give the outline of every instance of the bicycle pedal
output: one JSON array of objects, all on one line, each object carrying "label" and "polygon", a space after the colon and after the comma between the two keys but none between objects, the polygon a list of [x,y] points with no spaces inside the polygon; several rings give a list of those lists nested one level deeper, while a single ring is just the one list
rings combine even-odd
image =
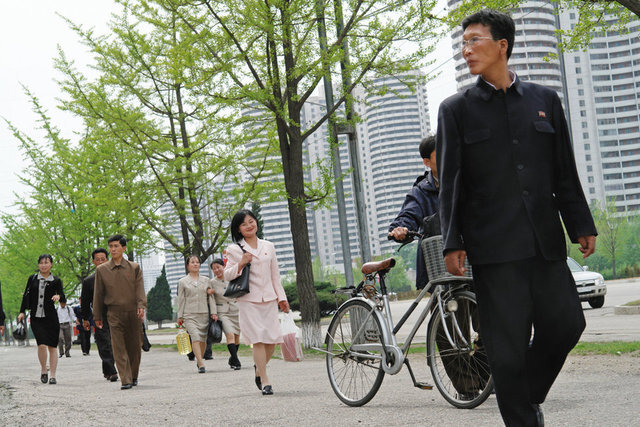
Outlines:
[{"label": "bicycle pedal", "polygon": [[433,386],[427,383],[417,382],[415,383],[415,387],[425,390],[429,390],[433,389]]}]

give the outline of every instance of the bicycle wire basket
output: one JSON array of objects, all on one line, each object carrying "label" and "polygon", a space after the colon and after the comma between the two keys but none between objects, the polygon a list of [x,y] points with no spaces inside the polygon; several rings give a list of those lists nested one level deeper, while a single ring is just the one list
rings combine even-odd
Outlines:
[{"label": "bicycle wire basket", "polygon": [[[441,234],[440,235],[424,238],[421,241],[422,248],[428,276],[430,281],[447,277],[457,277],[447,272],[443,256],[443,243]],[[466,269],[465,273],[465,277],[472,277],[471,265],[469,264],[468,259],[465,259],[465,265]]]}]

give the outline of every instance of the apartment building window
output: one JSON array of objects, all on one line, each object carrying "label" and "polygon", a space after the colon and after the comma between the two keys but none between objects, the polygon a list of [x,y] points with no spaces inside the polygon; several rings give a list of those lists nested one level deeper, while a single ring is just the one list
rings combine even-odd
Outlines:
[{"label": "apartment building window", "polygon": [[611,86],[594,86],[594,91],[599,93],[600,92],[609,92],[613,89],[612,88]]},{"label": "apartment building window", "polygon": [[603,147],[607,147],[618,146],[618,141],[616,140],[608,141],[604,140],[606,141],[600,141],[600,146]]},{"label": "apartment building window", "polygon": [[622,174],[620,173],[615,173],[613,174],[606,174],[602,177],[604,177],[604,180],[613,180],[622,179]]},{"label": "apartment building window", "polygon": [[574,63],[580,63],[580,58],[579,56],[575,56],[574,59]]},{"label": "apartment building window", "polygon": [[586,150],[590,150],[590,144],[584,144],[584,149]]},{"label": "apartment building window", "polygon": [[593,81],[608,81],[611,79],[610,76],[611,75],[600,75],[598,76],[593,76]]},{"label": "apartment building window", "polygon": [[586,110],[581,110],[580,112],[580,116],[582,117],[586,117]]},{"label": "apartment building window", "polygon": [[593,176],[588,176],[588,183],[594,183],[594,179]]},{"label": "apartment building window", "polygon": [[583,132],[583,139],[588,139],[589,137],[589,133],[587,132]]},{"label": "apartment building window", "polygon": [[581,72],[581,67],[576,67],[575,70],[576,74],[580,74]]},{"label": "apartment building window", "polygon": [[598,119],[597,124],[600,125],[616,124],[616,119],[614,118],[607,118],[605,119]]},{"label": "apartment building window", "polygon": [[583,82],[582,78],[578,78],[576,81],[578,85],[582,85],[583,83]]},{"label": "apartment building window", "polygon": [[575,13],[571,12],[570,14],[570,18],[571,20],[575,20]]},{"label": "apartment building window", "polygon": [[592,169],[592,165],[587,165],[587,172],[592,172],[593,168]]},{"label": "apartment building window", "polygon": [[612,107],[607,107],[603,108],[597,108],[596,111],[597,114],[605,114],[614,113],[614,108]]},{"label": "apartment building window", "polygon": [[609,70],[609,64],[593,64],[592,63],[591,68],[593,71],[604,70]]},{"label": "apartment building window", "polygon": [[591,194],[595,194],[595,188],[591,187],[589,189],[589,193]]},{"label": "apartment building window", "polygon": [[588,128],[588,123],[583,121],[584,122],[581,122],[582,129],[584,129]]},{"label": "apartment building window", "polygon": [[603,157],[601,158],[614,158],[619,157],[619,151],[613,151],[609,152],[603,152],[601,156]]},{"label": "apartment building window", "polygon": [[608,53],[593,53],[595,54],[590,54],[590,58],[591,60],[608,59],[609,55]]},{"label": "apartment building window", "polygon": [[590,154],[586,154],[585,156],[585,160],[587,161],[591,161],[591,156]]},{"label": "apartment building window", "polygon": [[636,122],[638,121],[638,117],[636,116],[630,116],[626,117],[622,117],[617,119],[617,122],[620,123],[625,123]]}]

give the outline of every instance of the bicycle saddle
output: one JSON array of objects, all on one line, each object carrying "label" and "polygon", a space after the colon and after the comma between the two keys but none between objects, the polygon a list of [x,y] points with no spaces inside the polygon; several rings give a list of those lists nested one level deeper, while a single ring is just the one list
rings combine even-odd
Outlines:
[{"label": "bicycle saddle", "polygon": [[394,267],[396,262],[394,258],[389,258],[384,260],[376,262],[370,262],[363,264],[361,270],[363,274],[368,275],[379,271],[391,269],[393,267]]}]

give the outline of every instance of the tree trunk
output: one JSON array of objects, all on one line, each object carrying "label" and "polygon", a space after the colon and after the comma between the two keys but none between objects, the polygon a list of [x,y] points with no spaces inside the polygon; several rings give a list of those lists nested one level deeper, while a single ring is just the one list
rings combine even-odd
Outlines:
[{"label": "tree trunk", "polygon": [[612,273],[613,279],[615,279],[617,278],[616,273],[616,263],[615,256],[612,256]]},{"label": "tree trunk", "polygon": [[160,320],[156,323],[158,323],[158,329],[162,329],[162,320]]}]

